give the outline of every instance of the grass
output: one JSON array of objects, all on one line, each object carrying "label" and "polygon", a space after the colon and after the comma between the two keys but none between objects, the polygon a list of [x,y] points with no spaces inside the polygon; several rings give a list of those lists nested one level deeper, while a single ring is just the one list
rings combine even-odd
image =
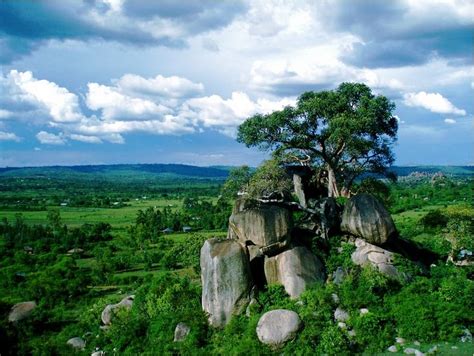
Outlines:
[{"label": "grass", "polygon": [[[181,200],[173,199],[160,199],[158,200],[143,200],[133,201],[129,203],[131,205],[120,208],[86,208],[64,207],[49,207],[49,209],[59,209],[61,216],[62,222],[69,227],[77,227],[87,223],[97,223],[106,221],[114,228],[124,228],[134,223],[138,210],[143,210],[152,207],[160,209],[167,207],[174,209],[180,208],[182,204]],[[47,211],[28,211],[15,210],[11,211],[0,211],[0,218],[6,218],[10,221],[14,221],[16,214],[21,213],[26,223],[33,224],[44,224],[47,220]]]}]

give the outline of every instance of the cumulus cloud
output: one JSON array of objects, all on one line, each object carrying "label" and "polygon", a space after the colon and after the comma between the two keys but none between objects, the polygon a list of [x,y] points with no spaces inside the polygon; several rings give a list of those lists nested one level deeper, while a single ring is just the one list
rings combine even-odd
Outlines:
[{"label": "cumulus cloud", "polygon": [[444,118],[444,122],[448,124],[456,124],[457,121],[454,119],[450,118],[446,118],[445,120]]},{"label": "cumulus cloud", "polygon": [[88,143],[102,143],[102,141],[99,137],[93,136],[89,136],[76,134],[72,134],[68,136],[70,137],[69,138],[73,140]]},{"label": "cumulus cloud", "polygon": [[63,136],[63,134],[56,135],[52,133],[49,133],[45,131],[41,131],[36,134],[36,138],[43,144],[58,145],[63,145],[66,143],[66,139]]},{"label": "cumulus cloud", "polygon": [[47,113],[52,120],[56,122],[75,122],[81,120],[83,117],[79,106],[78,97],[64,88],[57,85],[56,83],[45,80],[37,80],[30,71],[20,72],[16,70],[11,70],[6,77],[0,78],[2,85],[6,89],[9,96],[8,100],[28,104],[33,109],[41,110]]},{"label": "cumulus cloud", "polygon": [[96,110],[101,110],[105,120],[122,120],[149,119],[155,117],[160,117],[164,114],[169,113],[170,109],[160,104],[157,104],[153,101],[127,95],[123,94],[116,88],[98,84],[96,83],[89,83],[86,99],[87,106],[91,109]]},{"label": "cumulus cloud", "polygon": [[14,133],[7,132],[1,131],[0,131],[0,141],[13,141],[17,142],[21,141],[21,138],[19,137]]},{"label": "cumulus cloud", "polygon": [[404,104],[411,107],[421,107],[435,113],[446,114],[452,114],[464,116],[466,115],[466,111],[455,106],[447,99],[438,93],[427,93],[422,91],[417,93],[407,93],[403,95],[404,100]]},{"label": "cumulus cloud", "polygon": [[235,127],[242,123],[246,118],[256,113],[267,113],[276,110],[280,110],[286,106],[295,104],[295,99],[285,98],[277,101],[273,101],[266,99],[259,99],[256,101],[251,100],[248,95],[242,92],[233,92],[229,99],[225,99],[218,95],[189,99],[184,105],[188,114],[192,113],[190,116],[194,118],[206,127],[214,127],[223,133],[232,136],[234,131]]},{"label": "cumulus cloud", "polygon": [[204,89],[203,83],[195,83],[186,78],[175,76],[166,77],[159,75],[153,78],[144,78],[140,76],[132,74],[126,74],[119,79],[116,83],[116,86],[126,93],[151,96],[159,96],[167,98],[184,98],[198,95],[202,93]]}]

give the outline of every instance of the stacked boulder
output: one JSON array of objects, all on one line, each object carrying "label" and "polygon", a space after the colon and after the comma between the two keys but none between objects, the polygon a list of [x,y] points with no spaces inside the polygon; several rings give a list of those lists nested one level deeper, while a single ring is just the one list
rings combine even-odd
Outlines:
[{"label": "stacked boulder", "polygon": [[291,214],[288,209],[274,205],[266,205],[253,207],[243,200],[238,200],[229,221],[229,229],[227,239],[223,240],[210,239],[205,242],[201,250],[201,276],[203,288],[202,297],[202,304],[204,311],[208,313],[210,325],[221,327],[227,324],[233,314],[238,314],[244,311],[246,306],[250,301],[250,295],[253,287],[268,284],[281,284],[292,298],[297,298],[310,284],[324,280],[324,272],[323,265],[315,255],[305,247],[295,245],[291,238],[292,223]]},{"label": "stacked boulder", "polygon": [[367,194],[361,194],[353,197],[346,203],[342,216],[341,230],[350,234],[356,237],[354,243],[356,248],[351,257],[353,263],[361,266],[370,265],[386,276],[396,279],[403,278],[402,274],[398,271],[394,264],[394,258],[396,254],[379,246],[396,239],[397,232],[393,220],[389,213],[381,203],[371,195]]},{"label": "stacked boulder", "polygon": [[[201,250],[202,307],[209,316],[209,323],[216,327],[223,327],[228,323],[233,315],[244,312],[248,304],[254,301],[253,292],[269,284],[281,284],[292,299],[298,298],[309,285],[326,280],[323,263],[308,248],[300,244],[293,238],[306,229],[303,225],[293,229],[292,213],[282,205],[262,204],[241,198],[237,200],[229,220],[227,239],[210,239],[205,242]],[[353,262],[358,265],[371,265],[382,273],[393,278],[401,278],[400,274],[394,265],[394,253],[384,248],[387,242],[396,243],[397,232],[391,216],[380,202],[372,196],[367,194],[353,196],[346,204],[341,218],[336,200],[320,199],[321,209],[306,209],[315,213],[311,217],[320,228],[308,230],[311,232],[318,231],[322,238],[327,238],[329,230],[341,231],[350,235],[349,240],[357,247],[351,257]]]}]

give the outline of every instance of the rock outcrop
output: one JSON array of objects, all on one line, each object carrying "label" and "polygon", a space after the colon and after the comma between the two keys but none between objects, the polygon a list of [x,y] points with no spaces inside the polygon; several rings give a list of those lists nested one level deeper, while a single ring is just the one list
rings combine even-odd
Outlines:
[{"label": "rock outcrop", "polygon": [[284,208],[276,206],[264,206],[240,211],[236,211],[229,217],[229,225],[228,238],[237,240],[243,244],[252,244],[260,247],[264,247],[285,241],[289,238],[291,226],[291,216],[289,211]]},{"label": "rock outcrop", "polygon": [[9,322],[18,322],[25,319],[30,316],[33,311],[36,307],[37,306],[36,302],[32,301],[26,301],[28,302],[23,302],[15,304],[12,308],[9,314],[8,318]]},{"label": "rock outcrop", "polygon": [[258,322],[256,330],[258,338],[261,342],[270,346],[275,347],[281,346],[286,342],[294,338],[302,325],[301,321],[297,313],[289,310],[280,309],[276,310],[270,311],[262,315]]},{"label": "rock outcrop", "polygon": [[200,262],[201,266],[202,294],[202,304],[203,310],[209,314],[209,320],[210,324],[216,327],[222,327],[228,323],[233,314],[239,314],[244,311],[249,301],[249,296],[252,286],[252,279],[250,271],[250,266],[247,254],[241,244],[234,240],[228,240],[208,239],[204,244],[201,250]]},{"label": "rock outcrop", "polygon": [[323,266],[319,259],[305,247],[298,246],[272,257],[266,257],[264,266],[266,279],[268,284],[280,284],[284,286],[286,292],[293,298],[297,298],[306,288],[309,285],[319,281],[324,281],[324,271]]},{"label": "rock outcrop", "polygon": [[351,198],[345,205],[342,218],[341,230],[361,238],[370,243],[379,245],[387,242],[390,237],[396,234],[396,229],[390,214],[378,200],[369,194],[360,194]]},{"label": "rock outcrop", "polygon": [[123,299],[118,303],[114,304],[110,304],[105,307],[101,315],[101,319],[104,325],[110,325],[114,316],[114,314],[118,312],[118,310],[123,309],[130,310],[133,305],[134,296],[133,295],[129,296],[128,296]]},{"label": "rock outcrop", "polygon": [[382,248],[369,243],[361,239],[356,239],[355,242],[356,250],[352,253],[351,258],[354,264],[362,266],[367,265],[371,265],[377,269],[382,273],[390,277],[397,279],[402,277],[402,275],[397,269],[394,265],[394,258],[395,254],[389,251]]}]

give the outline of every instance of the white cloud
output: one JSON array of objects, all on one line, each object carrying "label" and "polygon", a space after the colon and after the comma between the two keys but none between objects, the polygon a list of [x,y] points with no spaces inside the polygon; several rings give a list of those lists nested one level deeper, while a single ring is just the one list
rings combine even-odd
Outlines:
[{"label": "white cloud", "polygon": [[59,145],[63,145],[67,142],[66,141],[62,134],[57,135],[43,131],[41,131],[37,133],[36,137],[42,144]]},{"label": "white cloud", "polygon": [[464,116],[466,115],[466,111],[462,109],[456,107],[447,99],[438,93],[427,93],[422,91],[417,93],[407,93],[403,95],[404,100],[404,104],[411,107],[421,107],[431,111],[431,112],[443,114],[452,114]]},{"label": "white cloud", "polygon": [[93,136],[89,136],[76,134],[73,134],[69,135],[69,137],[70,139],[82,142],[89,143],[102,143],[102,141],[99,137]]},{"label": "white cloud", "polygon": [[13,94],[16,101],[22,101],[43,109],[48,112],[53,121],[60,122],[75,122],[81,120],[83,116],[79,107],[78,99],[76,95],[70,92],[65,88],[59,86],[55,83],[45,80],[39,80],[33,77],[33,73],[29,71],[23,72],[19,72],[16,70],[11,70],[6,79],[10,85],[10,89]]},{"label": "white cloud", "polygon": [[16,135],[16,134],[8,132],[0,131],[0,141],[13,141],[17,142],[21,141],[21,138]]},{"label": "white cloud", "polygon": [[454,119],[450,118],[446,118],[445,120],[444,118],[444,122],[448,124],[456,124],[457,121]]},{"label": "white cloud", "polygon": [[195,96],[202,93],[204,89],[203,83],[194,83],[188,79],[176,76],[165,77],[161,75],[158,75],[154,78],[147,79],[137,75],[131,74],[125,74],[114,84],[124,92],[133,94],[164,97],[171,98],[183,98]]},{"label": "white cloud", "polygon": [[223,133],[232,136],[234,131],[233,129],[244,121],[248,117],[256,113],[267,113],[272,111],[281,109],[286,106],[295,104],[295,100],[290,98],[284,98],[277,101],[273,101],[266,99],[259,99],[253,102],[246,93],[240,92],[233,92],[229,99],[224,99],[218,95],[214,95],[206,97],[194,98],[186,101],[185,106],[187,109],[186,113],[201,123],[206,127],[215,127]]},{"label": "white cloud", "polygon": [[158,118],[163,116],[163,114],[170,113],[170,109],[162,105],[149,100],[143,99],[122,94],[116,88],[94,83],[88,83],[88,92],[86,98],[86,103],[90,109],[102,111],[102,117],[106,120],[130,120],[143,119]]},{"label": "white cloud", "polygon": [[10,118],[13,114],[14,113],[8,110],[0,109],[0,119],[5,119]]}]

